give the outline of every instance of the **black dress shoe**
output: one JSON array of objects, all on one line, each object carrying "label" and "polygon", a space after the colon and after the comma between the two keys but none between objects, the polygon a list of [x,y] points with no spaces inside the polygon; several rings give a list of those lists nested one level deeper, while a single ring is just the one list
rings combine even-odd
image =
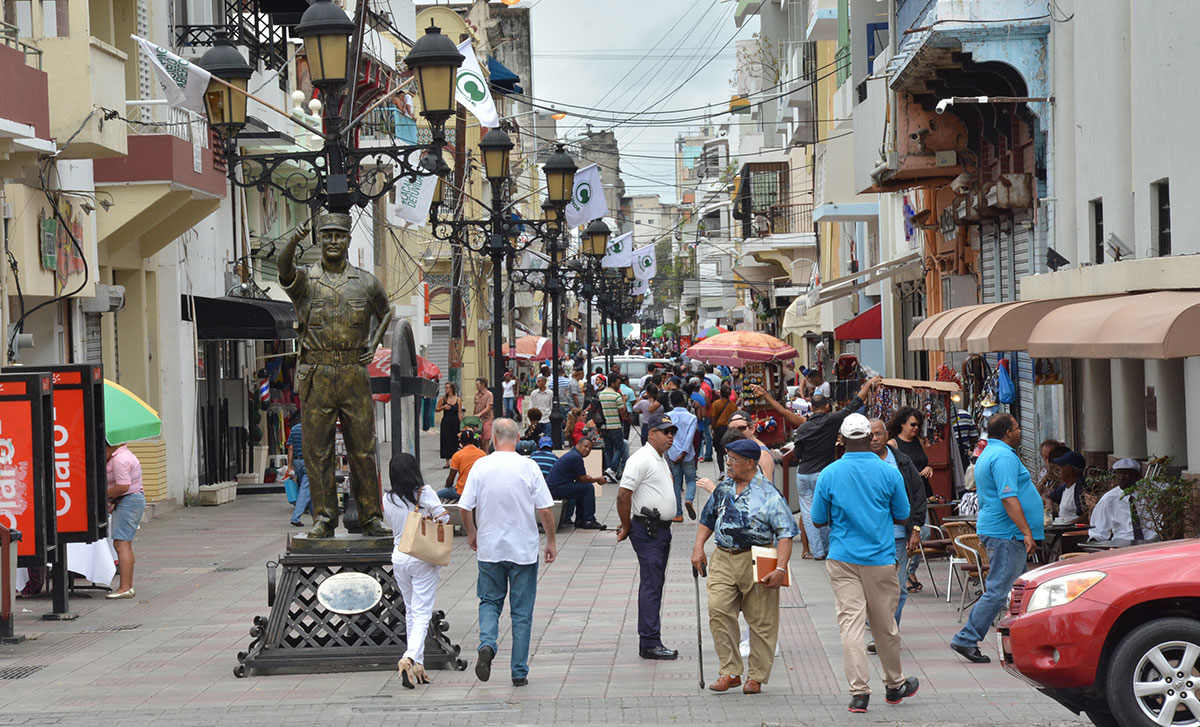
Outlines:
[{"label": "black dress shoe", "polygon": [[491,663],[496,653],[491,646],[484,645],[478,652],[478,659],[475,668],[476,675],[481,681],[486,682],[490,679]]},{"label": "black dress shoe", "polygon": [[983,654],[977,646],[971,647],[958,645],[959,644],[949,644],[951,649],[973,663],[988,663],[991,661],[989,656]]},{"label": "black dress shoe", "polygon": [[602,531],[607,529],[608,526],[595,520],[592,520],[587,522],[575,525],[576,529],[593,530],[597,530]]},{"label": "black dress shoe", "polygon": [[655,647],[640,649],[639,655],[644,659],[657,660],[675,660],[678,656],[678,651],[670,649],[660,645]]},{"label": "black dress shoe", "polygon": [[528,685],[528,680],[525,676],[520,678],[512,678],[512,683],[514,687],[522,687]]}]

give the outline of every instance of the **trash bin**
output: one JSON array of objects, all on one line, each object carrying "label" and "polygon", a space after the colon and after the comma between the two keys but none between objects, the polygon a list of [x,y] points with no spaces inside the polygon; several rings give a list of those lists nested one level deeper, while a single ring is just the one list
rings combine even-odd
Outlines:
[{"label": "trash bin", "polygon": [[17,544],[21,539],[20,531],[0,526],[0,643],[12,644],[22,642],[25,637],[16,637],[14,633],[13,614],[15,606],[15,588],[17,565]]}]

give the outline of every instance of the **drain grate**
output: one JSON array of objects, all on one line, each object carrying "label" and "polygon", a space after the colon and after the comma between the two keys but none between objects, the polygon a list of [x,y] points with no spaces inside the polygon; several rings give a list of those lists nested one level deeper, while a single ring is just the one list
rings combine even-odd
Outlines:
[{"label": "drain grate", "polygon": [[45,665],[28,665],[24,666],[15,666],[0,669],[0,680],[13,680],[25,678],[45,668]]},{"label": "drain grate", "polygon": [[99,633],[116,632],[134,630],[140,628],[141,624],[127,624],[123,625],[116,625],[100,627],[83,631],[82,633]]},{"label": "drain grate", "polygon": [[236,572],[245,570],[245,567],[236,567],[228,566],[226,567],[221,567],[215,568],[213,572],[219,573]]}]

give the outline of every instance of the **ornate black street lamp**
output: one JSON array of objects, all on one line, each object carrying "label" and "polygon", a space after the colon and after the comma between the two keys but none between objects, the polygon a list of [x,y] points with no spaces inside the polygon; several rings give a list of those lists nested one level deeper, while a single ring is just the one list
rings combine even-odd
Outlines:
[{"label": "ornate black street lamp", "polygon": [[[509,159],[514,143],[502,129],[496,127],[483,136],[479,144],[483,158],[484,172],[490,183],[492,196],[487,219],[473,220],[442,219],[439,215],[441,198],[435,190],[435,202],[431,209],[430,221],[434,238],[459,244],[474,252],[487,255],[491,259],[493,298],[492,342],[493,352],[493,410],[496,417],[503,416],[502,381],[505,368],[501,323],[503,319],[501,277],[506,258],[526,250],[536,240],[546,240],[552,256],[552,268],[556,263],[556,255],[560,253],[561,220],[570,197],[575,164],[561,147],[551,156],[544,168],[550,195],[543,205],[544,220],[515,219],[503,195],[509,176]],[[557,336],[553,342],[554,368],[557,372]],[[561,412],[551,412],[551,421],[561,423]],[[555,373],[555,410],[558,403],[557,378]]]},{"label": "ornate black street lamp", "polygon": [[323,106],[323,146],[319,150],[243,155],[238,153],[237,137],[246,124],[246,96],[230,87],[244,91],[253,71],[229,40],[220,38],[198,63],[213,75],[205,96],[210,124],[220,134],[230,180],[235,186],[265,191],[271,187],[293,201],[308,205],[315,214],[320,206],[342,214],[354,206],[364,206],[388,193],[400,178],[434,175],[445,140],[444,123],[455,111],[455,75],[463,60],[454,43],[431,24],[404,61],[415,75],[423,115],[430,124],[432,139],[430,144],[358,147],[350,143],[354,126],[346,127],[342,106],[357,70],[357,59],[348,55],[350,36],[357,29],[347,15],[330,0],[316,0],[304,13],[294,32],[303,39],[313,84],[318,90]]}]

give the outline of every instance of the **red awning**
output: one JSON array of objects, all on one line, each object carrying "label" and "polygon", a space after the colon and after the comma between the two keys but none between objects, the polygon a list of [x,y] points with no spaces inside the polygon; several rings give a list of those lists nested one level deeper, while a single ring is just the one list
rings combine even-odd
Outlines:
[{"label": "red awning", "polygon": [[882,338],[881,329],[881,303],[876,305],[841,325],[835,328],[834,335],[836,340],[853,340],[876,339]]}]

